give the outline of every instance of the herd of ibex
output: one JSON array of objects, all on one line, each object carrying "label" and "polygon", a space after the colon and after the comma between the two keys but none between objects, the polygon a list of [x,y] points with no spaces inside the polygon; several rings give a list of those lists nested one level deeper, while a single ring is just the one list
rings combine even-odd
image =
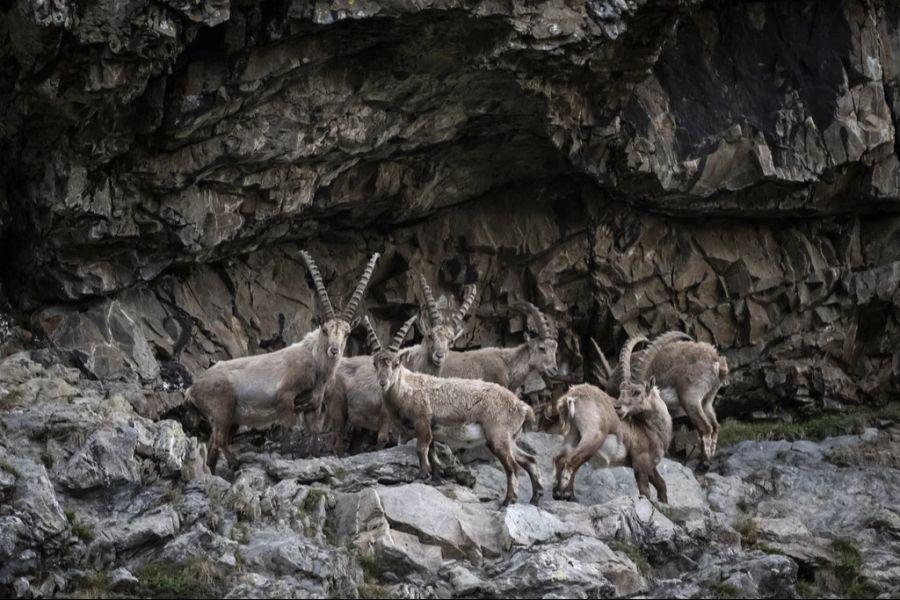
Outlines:
[{"label": "herd of ibex", "polygon": [[[325,413],[329,419],[334,453],[342,455],[345,426],[377,432],[379,445],[394,439],[416,439],[421,475],[428,479],[439,465],[434,452],[435,439],[456,448],[483,444],[499,459],[508,479],[503,506],[516,501],[520,466],[528,474],[532,485],[532,503],[538,503],[543,491],[535,456],[518,446],[516,439],[526,423],[535,424],[535,412],[517,396],[531,372],[551,377],[557,376],[557,332],[553,321],[530,302],[515,302],[512,307],[522,312],[526,320],[525,343],[513,348],[490,347],[460,353],[450,348],[464,331],[464,319],[476,299],[476,286],[466,286],[460,308],[446,321],[423,274],[418,275],[425,310],[407,320],[384,349],[368,316],[364,318],[371,355],[342,359],[348,335],[361,319],[357,313],[379,256],[372,255],[351,298],[338,317],[331,303],[318,267],[307,252],[300,252],[315,286],[322,324],[297,344],[274,352],[216,363],[196,379],[187,396],[212,425],[207,464],[214,471],[220,451],[233,464],[228,447],[233,426],[265,427],[280,423],[286,436],[301,412],[311,440],[317,439]],[[673,438],[670,410],[684,410],[700,435],[703,460],[708,461],[716,451],[719,426],[713,406],[718,389],[727,381],[727,360],[708,344],[695,341],[685,333],[670,331],[650,341],[642,335],[628,338],[613,369],[593,339],[598,361],[591,372],[602,387],[588,384],[574,385],[555,402],[564,439],[562,450],[555,458],[554,498],[572,500],[577,469],[596,455],[608,466],[625,465],[633,469],[640,494],[649,497],[649,483],[655,487],[659,501],[667,502],[666,483],[657,468]],[[415,321],[424,337],[420,344],[400,349]]]}]

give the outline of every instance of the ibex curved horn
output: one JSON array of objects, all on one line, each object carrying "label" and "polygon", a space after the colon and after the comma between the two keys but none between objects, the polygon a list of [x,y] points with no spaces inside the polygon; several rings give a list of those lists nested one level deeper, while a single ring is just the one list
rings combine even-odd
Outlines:
[{"label": "ibex curved horn", "polygon": [[367,339],[370,352],[374,355],[382,350],[380,342],[367,314],[364,318],[364,322],[367,332]]},{"label": "ibex curved horn", "polygon": [[430,323],[430,327],[434,327],[442,325],[443,319],[438,309],[431,289],[422,273],[418,273],[419,283],[426,301],[426,307],[428,311]]},{"label": "ibex curved horn", "polygon": [[351,322],[359,304],[363,297],[368,284],[377,262],[381,255],[376,252],[372,256],[354,292],[344,310],[342,314],[343,321]]},{"label": "ibex curved horn", "polygon": [[622,370],[622,379],[623,383],[628,382],[633,382],[631,370],[631,356],[636,345],[642,342],[649,343],[649,340],[644,336],[639,334],[629,337],[620,352],[619,360],[619,364]]},{"label": "ibex curved horn", "polygon": [[596,380],[605,386],[612,374],[612,370],[608,362],[596,341],[592,338],[589,339],[599,359],[599,362],[593,362],[592,371]]},{"label": "ibex curved horn", "polygon": [[657,337],[651,342],[649,347],[641,356],[634,373],[635,381],[640,382],[644,382],[652,364],[659,352],[668,344],[678,341],[695,341],[690,335],[680,331],[669,331]]},{"label": "ibex curved horn", "polygon": [[548,327],[548,323],[545,316],[543,314],[534,304],[526,301],[517,301],[510,306],[519,309],[531,318],[538,330],[539,335],[543,338],[552,337],[551,331]]},{"label": "ibex curved horn", "polygon": [[331,320],[335,319],[335,312],[328,295],[318,267],[307,251],[301,249],[300,253],[313,280],[315,288],[324,311],[327,320]]},{"label": "ibex curved horn", "polygon": [[477,287],[474,283],[466,286],[464,292],[464,300],[457,312],[453,315],[452,319],[453,325],[455,329],[460,329],[462,326],[463,319],[470,309],[475,299],[477,291]]},{"label": "ibex curved horn", "polygon": [[406,338],[411,327],[419,315],[413,315],[402,325],[393,338],[388,351],[392,353],[397,353],[401,345]]}]

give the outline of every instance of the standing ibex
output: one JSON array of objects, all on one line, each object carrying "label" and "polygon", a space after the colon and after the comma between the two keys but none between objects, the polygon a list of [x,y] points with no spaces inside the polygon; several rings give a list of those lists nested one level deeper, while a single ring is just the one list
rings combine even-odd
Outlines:
[{"label": "standing ibex", "polygon": [[463,352],[452,351],[448,355],[440,372],[440,376],[482,380],[496,383],[516,392],[523,386],[530,371],[537,371],[544,375],[555,376],[558,371],[556,358],[557,344],[557,333],[554,323],[535,306],[528,302],[516,302],[511,306],[524,312],[537,325],[538,337],[530,337],[526,327],[524,343],[514,348],[505,348],[491,347]]},{"label": "standing ibex", "polygon": [[488,448],[500,461],[507,475],[507,490],[502,506],[516,501],[518,484],[517,473],[520,466],[529,474],[532,486],[532,503],[537,504],[542,493],[542,487],[536,465],[536,458],[518,447],[515,439],[526,421],[534,422],[534,414],[531,408],[507,389],[495,384],[482,381],[451,378],[441,378],[409,371],[402,364],[399,349],[416,317],[407,321],[394,337],[387,351],[383,349],[367,316],[365,320],[374,365],[379,385],[384,395],[384,406],[394,420],[413,430],[417,439],[417,449],[422,477],[431,478],[432,471],[430,459],[433,455],[432,425],[462,425],[473,422],[480,426]]},{"label": "standing ibex", "polygon": [[553,491],[554,498],[574,500],[574,481],[578,469],[598,452],[607,466],[629,466],[633,469],[640,494],[649,497],[649,482],[655,487],[659,501],[667,503],[667,487],[657,467],[664,456],[672,437],[672,421],[653,378],[645,381],[637,372],[632,379],[630,365],[630,356],[635,344],[646,338],[631,338],[622,350],[623,382],[618,401],[597,387],[587,384],[575,385],[556,401],[565,440],[563,450],[555,459],[556,479]]},{"label": "standing ibex", "polygon": [[[343,453],[343,430],[348,421],[354,428],[378,431],[378,445],[385,443],[390,436],[391,422],[382,415],[382,391],[378,385],[373,364],[370,356],[357,356],[342,360],[326,392],[326,404],[331,423],[333,452],[340,457]],[[476,285],[466,286],[464,299],[460,307],[453,315],[449,324],[445,323],[438,310],[431,291],[423,275],[418,274],[419,281],[430,317],[430,323],[426,326],[422,317],[418,320],[423,330],[424,337],[421,343],[408,349],[403,357],[408,370],[436,375],[440,372],[443,362],[449,353],[449,346],[464,332],[463,321],[475,298]]]},{"label": "standing ibex", "polygon": [[[680,407],[687,415],[697,430],[701,440],[702,459],[707,462],[716,452],[719,427],[714,407],[714,401],[719,388],[727,382],[728,366],[726,358],[720,355],[712,345],[704,342],[696,342],[686,333],[675,331],[669,331],[655,338],[646,350],[634,356],[631,366],[638,377],[654,376],[662,398],[671,411],[676,411]],[[614,369],[610,368],[596,342],[592,341],[602,364],[594,367],[594,376],[611,396],[618,396],[622,374],[623,362],[619,362]]]},{"label": "standing ibex", "polygon": [[214,471],[220,449],[233,466],[234,461],[228,449],[232,425],[263,427],[279,421],[287,431],[296,423],[295,406],[301,406],[309,433],[314,441],[321,426],[321,410],[324,391],[342,357],[348,334],[355,325],[354,316],[365,291],[379,256],[376,252],[370,260],[352,296],[340,316],[336,315],[325,288],[320,272],[309,254],[302,250],[301,254],[312,277],[325,319],[321,326],[308,334],[298,343],[274,352],[219,362],[198,377],[188,392],[189,398],[202,414],[209,419],[212,428],[207,464]]},{"label": "standing ibex", "polygon": [[445,361],[451,353],[450,347],[464,331],[463,320],[475,299],[477,290],[475,285],[467,285],[464,289],[464,299],[458,310],[453,314],[450,324],[446,324],[443,317],[437,307],[432,291],[423,275],[419,272],[418,277],[428,313],[428,318],[420,316],[418,323],[423,335],[422,343],[410,349],[405,356],[405,364],[412,371],[434,375],[441,375]]}]

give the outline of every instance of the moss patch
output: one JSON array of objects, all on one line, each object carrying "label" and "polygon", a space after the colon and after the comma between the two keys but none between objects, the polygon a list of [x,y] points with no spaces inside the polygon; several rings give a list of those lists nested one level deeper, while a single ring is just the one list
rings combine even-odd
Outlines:
[{"label": "moss patch", "polygon": [[91,572],[79,578],[75,583],[73,592],[68,596],[71,598],[108,598],[114,597],[112,589],[112,582],[110,577],[107,573]]},{"label": "moss patch", "polygon": [[726,422],[721,427],[719,435],[719,447],[725,447],[746,440],[808,440],[819,441],[826,438],[850,434],[857,434],[881,420],[900,420],[900,403],[892,403],[882,407],[862,409],[851,413],[822,415],[792,423],[778,421],[772,422]]},{"label": "moss patch", "polygon": [[182,567],[166,563],[154,563],[146,565],[136,571],[135,575],[140,581],[139,590],[144,597],[155,598],[207,598],[221,596],[224,592],[224,574],[220,567],[207,558],[195,558]]},{"label": "moss patch", "polygon": [[741,535],[741,545],[747,547],[754,547],[759,541],[759,531],[757,525],[753,519],[748,518],[737,521],[733,524],[733,528]]},{"label": "moss patch", "polygon": [[18,471],[11,465],[5,462],[0,462],[0,469],[8,473],[17,478],[19,477]]},{"label": "moss patch", "polygon": [[300,507],[303,512],[309,514],[316,512],[321,504],[328,501],[328,493],[326,490],[319,488],[310,488]]},{"label": "moss patch", "polygon": [[24,396],[21,390],[17,389],[10,390],[0,398],[0,409],[4,410],[13,408],[21,404],[24,399]]},{"label": "moss patch", "polygon": [[81,521],[73,511],[66,511],[65,514],[72,530],[72,533],[88,545],[92,541],[96,538],[94,527],[92,524]]},{"label": "moss patch", "polygon": [[641,573],[648,576],[652,574],[653,569],[644,553],[639,547],[620,541],[614,541],[609,546],[614,550],[623,553],[636,565]]},{"label": "moss patch", "polygon": [[719,599],[733,599],[742,597],[739,589],[726,582],[714,581],[712,582],[708,582],[707,585],[713,597]]}]

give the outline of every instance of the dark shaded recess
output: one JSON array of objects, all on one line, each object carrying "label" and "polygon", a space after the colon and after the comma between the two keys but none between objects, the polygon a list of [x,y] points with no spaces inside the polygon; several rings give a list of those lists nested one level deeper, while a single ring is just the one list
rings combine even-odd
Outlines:
[{"label": "dark shaded recess", "polygon": [[[655,68],[655,74],[669,94],[672,114],[678,126],[676,130],[677,149],[685,156],[694,156],[708,152],[719,143],[719,134],[735,123],[742,123],[762,132],[770,142],[774,140],[777,111],[782,108],[785,94],[796,90],[820,131],[827,129],[834,117],[837,98],[842,85],[842,57],[851,55],[850,29],[839,0],[827,0],[810,5],[798,2],[764,2],[765,22],[760,30],[752,23],[747,4],[740,2],[723,2],[714,14],[709,8],[681,20],[675,37],[666,48]],[[631,122],[637,127],[647,126],[639,119]],[[718,30],[710,30],[713,22]]]}]

